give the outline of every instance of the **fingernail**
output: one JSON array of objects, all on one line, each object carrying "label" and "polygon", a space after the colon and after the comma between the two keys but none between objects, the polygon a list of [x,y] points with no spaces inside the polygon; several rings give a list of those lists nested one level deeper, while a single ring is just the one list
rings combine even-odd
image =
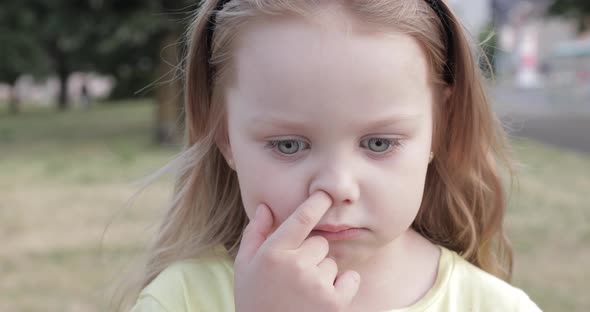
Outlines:
[{"label": "fingernail", "polygon": [[261,209],[262,209],[262,204],[260,205],[258,205],[255,212],[255,219],[257,219]]},{"label": "fingernail", "polygon": [[355,271],[356,272],[353,272],[352,276],[353,280],[357,283],[360,281],[360,277],[359,273]]}]

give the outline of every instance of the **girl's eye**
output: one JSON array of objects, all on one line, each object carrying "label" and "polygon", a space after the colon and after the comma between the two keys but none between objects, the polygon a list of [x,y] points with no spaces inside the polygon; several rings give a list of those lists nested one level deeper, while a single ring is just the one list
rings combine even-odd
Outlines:
[{"label": "girl's eye", "polygon": [[[400,144],[399,140],[395,139],[375,138],[369,138],[371,139],[361,141],[361,146],[364,147],[368,148],[372,151],[378,153],[383,153],[385,152],[392,146],[396,147],[400,145]],[[362,142],[367,142],[365,143]]]},{"label": "girl's eye", "polygon": [[287,155],[292,155],[303,149],[308,144],[303,141],[299,140],[294,140],[290,139],[292,140],[273,140],[268,142],[268,146],[271,148],[276,148],[278,149],[280,153]]}]

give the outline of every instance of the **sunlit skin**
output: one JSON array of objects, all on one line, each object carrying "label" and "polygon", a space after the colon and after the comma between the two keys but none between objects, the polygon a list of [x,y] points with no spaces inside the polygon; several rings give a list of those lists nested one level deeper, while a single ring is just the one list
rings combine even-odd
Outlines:
[{"label": "sunlit skin", "polygon": [[334,233],[352,226],[353,232],[338,235],[315,231],[311,235],[323,235],[329,240],[329,256],[337,262],[339,271],[356,270],[363,281],[350,309],[364,311],[408,306],[421,298],[432,285],[436,277],[439,253],[436,247],[409,228],[421,205],[432,140],[434,94],[439,94],[432,85],[427,61],[422,47],[412,37],[395,32],[381,33],[374,31],[347,32],[348,18],[327,13],[321,24],[298,18],[257,21],[241,31],[233,55],[234,77],[226,87],[227,118],[229,145],[221,147],[225,156],[233,165],[238,175],[244,207],[251,220],[259,203],[266,203],[273,215],[273,230],[277,228],[315,191],[325,191],[333,201],[315,228]]}]

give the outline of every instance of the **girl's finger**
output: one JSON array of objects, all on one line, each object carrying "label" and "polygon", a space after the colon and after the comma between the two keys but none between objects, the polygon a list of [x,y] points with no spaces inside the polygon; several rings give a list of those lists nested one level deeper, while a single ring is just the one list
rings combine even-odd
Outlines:
[{"label": "girl's finger", "polygon": [[328,257],[318,264],[318,267],[320,272],[321,278],[327,281],[333,286],[338,272],[338,268],[337,264],[334,259]]},{"label": "girl's finger", "polygon": [[317,265],[324,260],[327,255],[329,251],[329,243],[324,237],[320,236],[312,236],[304,241],[297,253],[299,257],[301,257],[305,263],[307,263],[313,266]]},{"label": "girl's finger", "polygon": [[268,243],[271,248],[277,248],[285,250],[291,250],[298,249],[314,228],[331,205],[332,201],[331,197],[323,191],[319,191],[314,193],[299,206],[277,229],[269,238]]},{"label": "girl's finger", "polygon": [[243,263],[249,263],[252,258],[253,258],[272,230],[273,220],[272,212],[270,210],[266,205],[262,204],[257,207],[254,219],[247,225],[243,233],[239,250],[236,256],[236,264]]},{"label": "girl's finger", "polygon": [[334,286],[336,291],[340,297],[341,303],[347,306],[351,303],[359,288],[360,282],[360,275],[355,271],[346,271],[341,275],[337,277]]}]

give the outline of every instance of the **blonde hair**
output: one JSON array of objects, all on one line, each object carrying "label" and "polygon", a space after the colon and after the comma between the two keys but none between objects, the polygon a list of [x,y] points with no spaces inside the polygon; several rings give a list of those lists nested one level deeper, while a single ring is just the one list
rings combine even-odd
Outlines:
[{"label": "blonde hair", "polygon": [[[505,280],[510,280],[512,268],[512,251],[503,231],[505,200],[499,168],[500,162],[510,168],[506,153],[508,145],[501,127],[491,110],[484,88],[482,75],[472,54],[471,47],[460,24],[452,12],[448,12],[446,25],[452,33],[452,42],[447,42],[444,25],[425,0],[342,0],[337,2],[341,8],[361,22],[410,35],[421,44],[431,65],[433,82],[443,88],[446,84],[442,76],[446,65],[454,75],[449,100],[436,104],[433,137],[434,159],[428,169],[422,205],[411,227],[431,241],[453,250],[478,267]],[[243,210],[237,176],[227,165],[216,143],[226,136],[222,85],[231,74],[230,53],[238,29],[253,18],[268,16],[309,16],[324,0],[231,0],[216,15],[211,50],[207,43],[208,23],[219,0],[204,0],[187,33],[188,51],[185,63],[185,108],[186,148],[177,160],[179,170],[173,198],[149,252],[142,276],[129,296],[134,296],[164,269],[175,261],[202,256],[218,245],[224,245],[233,256],[237,252],[242,232],[247,222],[247,216]],[[451,45],[454,63],[447,64],[447,51]]]}]

